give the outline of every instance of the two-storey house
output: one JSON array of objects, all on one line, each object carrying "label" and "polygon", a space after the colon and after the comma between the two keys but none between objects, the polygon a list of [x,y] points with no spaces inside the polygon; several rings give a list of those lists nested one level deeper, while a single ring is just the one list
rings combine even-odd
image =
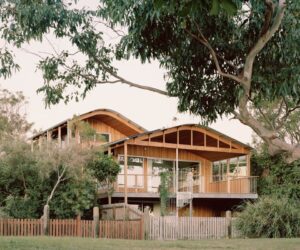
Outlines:
[{"label": "two-storey house", "polygon": [[[194,124],[188,124],[167,128],[148,131],[115,111],[104,109],[100,109],[78,116],[77,119],[88,122],[102,138],[101,142],[93,141],[97,144],[101,143],[106,152],[113,155],[120,165],[122,170],[115,184],[115,191],[112,196],[112,203],[124,202],[130,204],[137,204],[142,210],[146,205],[152,209],[153,213],[159,215],[160,211],[160,190],[162,183],[162,173],[167,173],[168,205],[169,213],[184,216],[188,215],[197,216],[224,216],[226,210],[231,210],[245,199],[256,199],[256,177],[250,176],[250,158],[251,148],[247,145],[207,127]],[[72,137],[79,137],[71,132],[70,127],[71,120],[66,120],[32,137],[32,143],[38,145],[42,139],[55,140],[62,146],[66,146]],[[98,194],[102,204],[108,201],[105,191],[100,189]],[[80,144],[80,138],[76,139]]]}]

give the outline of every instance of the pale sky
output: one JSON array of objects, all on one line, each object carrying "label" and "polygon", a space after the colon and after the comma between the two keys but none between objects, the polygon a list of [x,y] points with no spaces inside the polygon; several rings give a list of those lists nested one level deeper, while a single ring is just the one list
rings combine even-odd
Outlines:
[{"label": "pale sky", "polygon": [[[36,91],[43,83],[41,72],[35,69],[39,58],[23,51],[16,51],[16,55],[17,61],[21,67],[21,70],[8,79],[0,79],[0,87],[15,91],[22,91],[28,99],[28,104],[26,108],[29,121],[34,123],[34,129],[46,129],[68,118],[96,109],[105,108],[115,110],[145,128],[149,130],[157,129],[187,123],[199,123],[200,118],[186,114],[181,114],[177,112],[177,99],[164,96],[143,90],[131,88],[124,84],[106,85],[102,85],[95,88],[87,95],[86,99],[79,102],[70,102],[66,105],[62,103],[46,109],[43,100],[43,94],[37,94]],[[123,62],[118,62],[114,65],[119,69],[118,74],[127,79],[136,82],[162,89],[165,89],[165,82],[163,78],[164,70],[160,69],[157,62],[142,65],[137,59]],[[215,123],[209,126],[244,143],[251,143],[253,133],[251,129],[243,125],[237,120],[220,119]],[[39,44],[34,43],[23,47],[31,51],[38,52],[52,50],[48,43]],[[53,42],[60,49],[64,42]],[[178,118],[177,122],[172,121],[174,117]]]}]

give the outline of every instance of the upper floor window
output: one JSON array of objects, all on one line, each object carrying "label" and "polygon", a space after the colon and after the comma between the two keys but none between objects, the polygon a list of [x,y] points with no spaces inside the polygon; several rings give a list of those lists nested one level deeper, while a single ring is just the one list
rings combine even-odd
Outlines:
[{"label": "upper floor window", "polygon": [[111,141],[111,137],[109,133],[101,133],[97,132],[94,136],[94,141],[97,142],[106,143]]},{"label": "upper floor window", "polygon": [[212,181],[222,181],[227,179],[228,178],[243,176],[247,176],[247,160],[245,155],[228,159],[219,161],[216,161],[212,163]]}]

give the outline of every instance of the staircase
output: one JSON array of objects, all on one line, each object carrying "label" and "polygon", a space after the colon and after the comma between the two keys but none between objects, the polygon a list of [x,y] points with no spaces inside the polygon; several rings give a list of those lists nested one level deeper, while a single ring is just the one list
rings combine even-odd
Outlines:
[{"label": "staircase", "polygon": [[192,202],[192,192],[177,192],[176,197],[176,206],[179,208],[185,207],[186,206]]}]

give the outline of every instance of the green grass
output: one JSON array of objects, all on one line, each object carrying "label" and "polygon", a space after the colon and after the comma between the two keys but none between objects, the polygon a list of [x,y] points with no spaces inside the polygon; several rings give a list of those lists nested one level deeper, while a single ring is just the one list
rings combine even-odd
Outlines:
[{"label": "green grass", "polygon": [[124,250],[122,249],[137,250],[139,249],[144,250],[157,250],[162,249],[164,250],[173,249],[171,250],[180,249],[240,249],[244,250],[256,249],[285,250],[283,249],[292,250],[300,249],[300,238],[294,239],[249,239],[217,240],[186,241],[145,241],[123,240],[94,239],[84,238],[65,238],[43,237],[0,237],[0,249],[18,250],[20,249],[31,250],[35,249],[46,250],[62,249],[63,250],[72,249],[77,250],[105,249],[109,250],[111,249]]}]

